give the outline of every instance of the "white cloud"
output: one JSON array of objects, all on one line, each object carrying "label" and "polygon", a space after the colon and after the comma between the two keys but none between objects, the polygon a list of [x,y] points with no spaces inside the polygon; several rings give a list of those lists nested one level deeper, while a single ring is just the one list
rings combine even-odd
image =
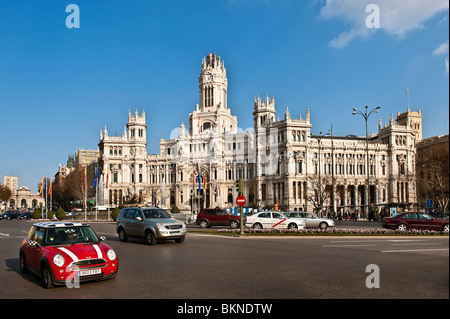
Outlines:
[{"label": "white cloud", "polygon": [[403,38],[407,32],[417,29],[423,28],[423,23],[438,13],[449,9],[449,1],[447,0],[378,0],[327,0],[320,12],[320,17],[324,19],[335,19],[342,20],[350,25],[350,29],[342,33],[330,41],[329,45],[334,47],[341,48],[357,37],[366,37],[377,30],[379,30],[374,28],[370,29],[366,27],[366,19],[371,13],[366,13],[366,7],[370,4],[376,4],[379,8],[380,24],[379,29],[383,30],[388,34],[395,37]]},{"label": "white cloud", "polygon": [[435,56],[446,55],[447,55],[447,58],[445,60],[445,67],[447,75],[449,72],[449,56],[448,58],[449,50],[449,43],[448,41],[446,42],[441,44],[434,50],[432,54]]},{"label": "white cloud", "polygon": [[443,43],[437,48],[433,51],[433,55],[439,55],[448,54],[449,52],[449,42],[444,42],[446,43]]}]

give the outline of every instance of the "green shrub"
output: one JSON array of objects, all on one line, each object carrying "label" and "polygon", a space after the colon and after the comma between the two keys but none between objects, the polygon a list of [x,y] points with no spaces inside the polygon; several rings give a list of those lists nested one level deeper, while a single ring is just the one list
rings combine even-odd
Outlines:
[{"label": "green shrub", "polygon": [[36,208],[33,212],[32,214],[32,218],[35,219],[40,219],[42,217],[42,213],[40,209]]},{"label": "green shrub", "polygon": [[181,212],[180,211],[177,206],[174,205],[171,210],[172,215],[173,214],[177,214]]},{"label": "green shrub", "polygon": [[113,220],[116,221],[119,214],[121,210],[120,209],[116,207],[116,208],[113,209],[110,215]]},{"label": "green shrub", "polygon": [[65,215],[66,215],[64,210],[61,206],[57,209],[56,213],[56,217],[58,220],[62,220],[65,219]]}]

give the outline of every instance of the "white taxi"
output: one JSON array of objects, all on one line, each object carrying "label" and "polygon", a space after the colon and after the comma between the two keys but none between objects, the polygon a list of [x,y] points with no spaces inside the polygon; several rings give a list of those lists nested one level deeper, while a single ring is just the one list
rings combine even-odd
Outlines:
[{"label": "white taxi", "polygon": [[273,212],[269,211],[267,212],[261,212],[247,217],[245,225],[247,227],[256,229],[271,228],[296,229],[305,229],[305,221],[298,219],[292,219],[286,216],[280,212]]}]

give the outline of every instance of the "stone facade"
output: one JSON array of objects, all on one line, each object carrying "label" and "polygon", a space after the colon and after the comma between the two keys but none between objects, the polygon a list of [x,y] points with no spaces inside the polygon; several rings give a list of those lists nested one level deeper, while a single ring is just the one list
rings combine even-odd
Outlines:
[{"label": "stone facade", "polygon": [[[189,129],[183,123],[172,131],[170,140],[160,140],[160,153],[155,155],[147,154],[146,123],[145,112],[133,114],[129,111],[127,124],[121,136],[109,136],[106,126],[100,133],[99,150],[99,174],[103,175],[103,190],[106,205],[118,206],[134,197],[147,204],[170,208],[175,205],[181,210],[189,211],[207,207],[231,208],[236,206],[235,201],[237,196],[236,183],[240,177],[243,181],[243,193],[247,200],[247,207],[258,208],[273,208],[277,202],[283,210],[312,210],[315,206],[330,207],[334,205],[336,212],[360,210],[368,204],[380,206],[394,205],[412,208],[416,202],[415,165],[416,142],[421,138],[422,118],[420,112],[398,114],[395,122],[391,113],[388,125],[382,125],[380,120],[377,134],[372,134],[367,138],[369,158],[366,158],[366,136],[316,136],[311,133],[312,126],[309,109],[305,110],[305,116],[292,117],[287,106],[283,117],[280,121],[275,106],[275,98],[267,95],[262,100],[258,95],[254,100],[254,131],[239,131],[237,117],[232,115],[227,103],[228,82],[224,62],[216,54],[210,53],[202,61],[199,83],[199,102],[189,117]],[[367,181],[367,162],[369,166],[370,191],[366,193]],[[334,187],[334,200],[331,195]]]}]

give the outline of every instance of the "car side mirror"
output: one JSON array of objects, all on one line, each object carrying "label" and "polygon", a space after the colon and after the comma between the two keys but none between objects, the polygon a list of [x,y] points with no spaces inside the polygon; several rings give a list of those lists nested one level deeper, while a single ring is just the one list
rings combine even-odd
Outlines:
[{"label": "car side mirror", "polygon": [[106,239],[106,237],[104,236],[100,236],[100,240],[103,241],[107,240]]},{"label": "car side mirror", "polygon": [[28,247],[31,247],[39,245],[38,244],[36,241],[32,240],[31,239],[28,243]]},{"label": "car side mirror", "polygon": [[136,216],[136,220],[141,221],[143,220],[142,217],[138,216],[137,218]]}]

